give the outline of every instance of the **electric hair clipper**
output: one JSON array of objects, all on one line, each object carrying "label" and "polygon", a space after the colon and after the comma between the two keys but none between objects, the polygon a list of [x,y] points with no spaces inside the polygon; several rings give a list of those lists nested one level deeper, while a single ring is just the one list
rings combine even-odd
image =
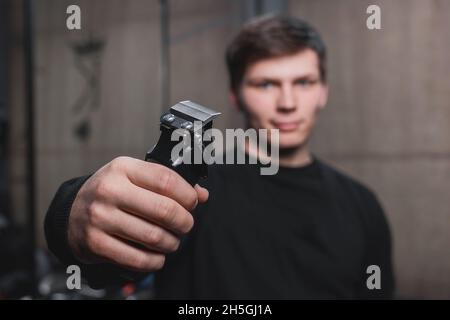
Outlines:
[{"label": "electric hair clipper", "polygon": [[[156,145],[146,154],[145,161],[160,163],[165,166],[174,170],[193,186],[197,183],[200,178],[207,177],[208,173],[208,168],[203,155],[204,148],[212,142],[212,137],[204,140],[204,134],[207,130],[212,128],[213,121],[220,113],[190,101],[182,101],[171,107],[169,111],[163,114],[160,119],[160,127],[161,135]],[[177,150],[181,152],[173,152]]]}]

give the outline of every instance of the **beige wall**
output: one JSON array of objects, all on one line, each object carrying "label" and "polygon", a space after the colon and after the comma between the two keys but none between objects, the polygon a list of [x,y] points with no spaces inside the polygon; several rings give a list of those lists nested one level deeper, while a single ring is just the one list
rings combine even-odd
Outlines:
[{"label": "beige wall", "polygon": [[[308,1],[292,0],[289,5],[291,14],[308,20],[322,32],[329,49],[330,97],[328,107],[323,113],[313,141],[316,152],[369,185],[375,190],[384,205],[390,221],[394,237],[395,262],[399,294],[404,297],[425,298],[450,298],[450,117],[450,64],[449,60],[450,44],[448,33],[450,29],[450,2],[445,0],[425,1],[420,0],[380,1],[348,0],[327,1],[323,0]],[[382,30],[370,31],[365,27],[366,9],[369,4],[378,4],[381,9]]]},{"label": "beige wall", "polygon": [[171,0],[171,31],[174,40],[171,46],[171,97],[173,103],[189,98],[223,113],[214,125],[222,129],[240,124],[239,115],[230,108],[227,91],[228,81],[225,66],[225,49],[232,36],[237,32],[240,21],[240,8],[236,1],[222,0],[218,1],[202,0],[191,1],[177,0]]}]

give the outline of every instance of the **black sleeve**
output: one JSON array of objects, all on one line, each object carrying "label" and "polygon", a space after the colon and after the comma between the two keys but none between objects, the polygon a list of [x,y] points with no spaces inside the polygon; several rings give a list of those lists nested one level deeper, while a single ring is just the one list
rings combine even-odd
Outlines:
[{"label": "black sleeve", "polygon": [[68,222],[72,204],[83,184],[91,176],[82,176],[84,177],[75,178],[65,182],[60,186],[49,207],[45,220],[45,234],[49,250],[66,266],[74,264],[79,266],[83,277],[87,280],[90,286],[94,288],[99,288],[114,285],[119,285],[125,282],[138,280],[145,275],[127,271],[113,265],[105,264],[96,264],[86,265],[77,260],[73,254],[68,243]]},{"label": "black sleeve", "polygon": [[68,228],[68,221],[72,205],[78,192],[89,176],[82,176],[84,177],[75,178],[65,182],[58,189],[51,203],[46,215],[44,228],[48,247],[51,252],[63,263],[68,265],[78,263],[72,253],[68,244],[67,232]]},{"label": "black sleeve", "polygon": [[[362,273],[363,278],[361,282],[362,285],[360,299],[390,299],[394,298],[395,284],[392,257],[392,243],[389,225],[385,214],[376,196],[370,191],[364,188],[360,195],[361,204],[363,207],[364,224],[365,222],[367,244],[365,258]],[[380,270],[381,280],[381,289],[369,289],[367,285],[367,280],[375,271],[368,273],[367,268],[372,265],[378,266]]]}]

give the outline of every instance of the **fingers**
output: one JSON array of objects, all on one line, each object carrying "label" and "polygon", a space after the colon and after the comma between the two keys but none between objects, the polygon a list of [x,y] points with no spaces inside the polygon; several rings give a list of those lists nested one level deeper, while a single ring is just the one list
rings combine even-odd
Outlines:
[{"label": "fingers", "polygon": [[203,203],[207,201],[209,197],[209,192],[206,188],[199,186],[201,185],[196,184],[195,187],[195,189],[197,193],[199,203]]},{"label": "fingers", "polygon": [[174,171],[161,165],[133,159],[134,163],[128,167],[127,176],[132,183],[143,188],[173,199],[188,210],[193,210],[198,202],[197,193],[191,185],[187,182],[178,174]]},{"label": "fingers", "polygon": [[164,254],[177,250],[180,240],[177,236],[188,232],[192,229],[194,221],[190,212],[198,203],[208,201],[208,191],[198,185],[194,188],[174,171],[164,166],[127,157],[118,157],[97,171],[92,177],[88,179],[78,193],[72,206],[68,227],[68,235],[69,245],[79,259],[86,263],[111,262],[132,270],[143,271],[156,270],[162,267],[164,260]]},{"label": "fingers", "polygon": [[175,233],[176,234],[185,234],[190,231],[194,223],[191,213],[189,212],[173,199],[167,197],[147,190],[129,183],[130,184],[123,184],[122,188],[123,192],[121,196],[116,199],[118,207],[123,210],[150,222],[154,223]]},{"label": "fingers", "polygon": [[104,232],[114,235],[125,240],[140,244],[144,246],[152,251],[162,253],[168,253],[173,252],[178,249],[180,241],[177,237],[170,232],[156,225],[130,214],[117,209],[111,209],[104,217],[101,221],[96,221],[101,227]]},{"label": "fingers", "polygon": [[141,272],[152,272],[160,269],[163,267],[165,260],[165,255],[158,253],[149,251],[145,251],[127,244],[120,240],[101,232],[91,232],[89,242],[91,251],[96,253],[100,258],[131,270]]}]

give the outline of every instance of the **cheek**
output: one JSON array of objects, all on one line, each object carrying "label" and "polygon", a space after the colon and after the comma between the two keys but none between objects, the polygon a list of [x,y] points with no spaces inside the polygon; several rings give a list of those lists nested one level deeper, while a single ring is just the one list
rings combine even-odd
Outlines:
[{"label": "cheek", "polygon": [[270,94],[269,94],[262,92],[258,92],[255,90],[249,89],[247,90],[243,90],[242,96],[246,105],[247,105],[249,109],[257,111],[257,110],[266,109],[270,106],[270,102],[271,98]]},{"label": "cheek", "polygon": [[244,104],[244,106],[249,114],[252,118],[256,118],[260,121],[264,121],[264,119],[270,118],[270,114],[275,110],[272,94],[257,92],[254,90],[249,89],[242,91],[242,97]]},{"label": "cheek", "polygon": [[299,111],[303,118],[313,121],[314,120],[316,115],[319,111],[320,109],[321,93],[318,89],[317,91],[307,93],[299,96],[299,104],[300,106]]}]

